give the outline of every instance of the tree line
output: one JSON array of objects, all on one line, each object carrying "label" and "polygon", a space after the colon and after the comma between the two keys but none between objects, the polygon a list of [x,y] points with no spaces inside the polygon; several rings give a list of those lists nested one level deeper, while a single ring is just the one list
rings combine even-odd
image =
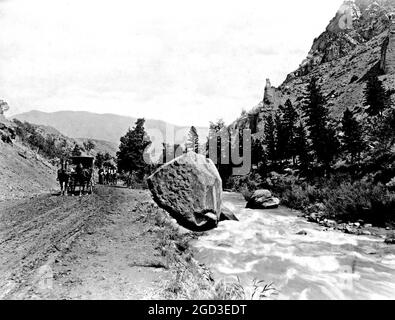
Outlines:
[{"label": "tree line", "polygon": [[[281,172],[287,169],[297,170],[302,176],[321,177],[329,176],[339,166],[354,175],[361,174],[367,170],[373,171],[375,166],[385,165],[394,154],[391,150],[395,142],[395,111],[392,107],[391,96],[392,92],[387,90],[377,76],[373,75],[367,79],[362,106],[363,112],[346,108],[340,120],[336,121],[330,114],[327,101],[316,78],[311,78],[305,94],[297,100],[296,107],[289,99],[275,111],[266,115],[263,132],[253,138],[251,148],[252,165],[263,176],[272,171]],[[168,159],[167,155],[173,157],[188,151],[204,152],[208,157],[209,139],[216,136],[217,142],[217,167],[224,181],[230,177],[233,164],[228,162],[224,163],[225,148],[233,149],[239,147],[239,155],[243,155],[242,134],[240,130],[239,146],[231,143],[231,131],[222,120],[210,123],[210,136],[205,144],[200,145],[197,131],[194,125],[190,128],[185,146],[164,144],[162,160]],[[118,168],[123,171],[136,173],[140,180],[154,168],[147,164],[143,157],[144,152],[151,142],[144,128],[145,119],[138,119],[133,128],[129,129],[125,136],[121,138],[117,159]],[[218,134],[222,132],[227,134]]]},{"label": "tree line", "polygon": [[58,136],[51,134],[44,134],[34,125],[27,122],[22,122],[14,118],[15,130],[16,134],[23,143],[39,154],[48,159],[64,159],[73,156],[80,156],[85,152],[89,154],[94,150],[96,146],[94,142],[89,139],[85,141],[81,145],[75,142],[73,143],[64,137]]},{"label": "tree line", "polygon": [[390,158],[394,155],[391,149],[395,142],[395,112],[391,105],[391,92],[387,90],[377,76],[373,76],[368,79],[364,93],[363,112],[356,112],[347,107],[340,121],[336,122],[330,115],[327,102],[321,90],[317,79],[313,77],[309,82],[306,93],[299,101],[299,114],[290,100],[266,117],[263,137],[254,139],[252,145],[253,163],[266,172],[273,171],[282,171],[287,168],[298,169],[303,175],[326,176],[333,172],[335,165],[341,163],[355,173],[355,171],[382,158]]}]

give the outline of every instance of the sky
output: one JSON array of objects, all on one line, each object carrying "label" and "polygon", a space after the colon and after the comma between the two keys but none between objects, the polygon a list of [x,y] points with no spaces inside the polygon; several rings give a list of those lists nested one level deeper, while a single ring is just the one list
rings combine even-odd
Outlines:
[{"label": "sky", "polygon": [[6,100],[10,106],[9,115],[29,111],[33,109],[50,112],[62,110],[79,110],[101,113],[108,113],[162,120],[179,125],[208,126],[209,122],[222,118],[228,123],[234,121],[242,111],[251,109],[262,100],[266,78],[270,78],[273,85],[280,85],[285,79],[286,75],[296,69],[306,56],[314,39],[323,31],[340,6],[343,0],[168,0],[143,0],[0,0],[0,99]]}]

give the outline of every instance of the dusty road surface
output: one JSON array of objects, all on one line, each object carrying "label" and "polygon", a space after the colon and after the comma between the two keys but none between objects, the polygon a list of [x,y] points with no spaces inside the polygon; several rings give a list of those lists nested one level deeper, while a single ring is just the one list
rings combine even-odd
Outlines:
[{"label": "dusty road surface", "polygon": [[171,272],[168,267],[168,258],[163,252],[162,230],[155,224],[155,215],[158,209],[147,191],[132,190],[116,187],[98,186],[93,195],[81,197],[63,197],[48,194],[17,201],[0,203],[0,299],[146,299],[163,297],[164,284],[169,278]]}]

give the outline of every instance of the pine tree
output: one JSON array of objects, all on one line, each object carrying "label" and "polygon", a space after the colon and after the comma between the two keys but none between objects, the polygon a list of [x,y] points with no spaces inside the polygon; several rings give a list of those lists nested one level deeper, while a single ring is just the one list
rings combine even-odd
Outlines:
[{"label": "pine tree", "polygon": [[262,162],[265,161],[265,156],[264,143],[261,139],[255,138],[252,139],[251,150],[251,163],[254,165],[258,165]]},{"label": "pine tree", "polygon": [[374,144],[373,154],[377,157],[389,153],[394,143],[395,136],[394,131],[393,120],[392,122],[394,112],[391,108],[391,96],[394,92],[394,90],[387,91],[384,87],[383,83],[379,80],[377,76],[373,76],[368,79],[364,92],[365,96],[364,105],[367,107],[366,112],[369,117],[366,120],[369,133],[369,138],[372,146]]},{"label": "pine tree", "polygon": [[[208,153],[212,160],[214,161],[219,172],[223,182],[225,183],[232,174],[232,166],[230,162],[230,156],[231,144],[230,133],[225,123],[221,118],[216,122],[210,122],[209,133],[209,137],[207,142],[206,149],[209,150],[211,144],[213,144],[212,147],[215,146],[215,150],[211,150],[212,153],[216,151],[216,155]],[[216,159],[212,159],[213,155]]]},{"label": "pine tree", "polygon": [[102,168],[104,161],[104,155],[100,152],[96,154],[95,161],[94,163],[97,168]]},{"label": "pine tree", "polygon": [[344,151],[351,156],[351,163],[354,164],[354,160],[359,161],[361,153],[364,150],[365,144],[364,144],[362,128],[358,121],[355,118],[353,113],[347,108],[343,115],[342,124],[343,138],[342,136],[343,147]]},{"label": "pine tree", "polygon": [[296,153],[298,157],[299,167],[300,170],[305,173],[309,170],[311,162],[311,158],[309,152],[309,146],[307,138],[307,136],[305,128],[301,122],[295,129],[295,147]]},{"label": "pine tree", "polygon": [[129,129],[125,136],[120,139],[121,142],[117,153],[118,167],[119,169],[129,173],[135,173],[138,178],[142,179],[147,170],[150,166],[145,162],[144,157],[144,153],[146,149],[151,143],[151,142],[144,129],[145,119],[138,119],[135,124],[135,126],[133,129]]},{"label": "pine tree", "polygon": [[187,143],[186,147],[187,151],[192,151],[196,153],[199,153],[199,139],[197,131],[195,127],[193,126],[192,126],[189,131],[188,136]]},{"label": "pine tree", "polygon": [[275,125],[272,114],[269,114],[266,120],[265,127],[264,132],[265,130],[265,142],[267,149],[267,157],[269,161],[271,161],[272,166],[273,165],[277,164],[277,160],[276,139],[276,130]]},{"label": "pine tree", "polygon": [[285,145],[284,149],[285,149],[284,155],[286,159],[292,158],[294,165],[295,163],[296,154],[295,143],[296,127],[296,123],[298,119],[298,114],[292,104],[290,100],[288,99],[285,104],[285,107],[281,110],[283,114],[282,126],[283,132],[283,138]]},{"label": "pine tree", "polygon": [[285,161],[286,159],[287,139],[286,132],[280,112],[276,112],[274,119],[275,123],[275,142],[276,158],[279,162],[281,167],[284,159]]},{"label": "pine tree", "polygon": [[336,132],[330,125],[329,111],[325,106],[326,103],[324,98],[317,83],[317,79],[313,77],[308,86],[308,92],[304,102],[304,111],[307,118],[307,126],[309,130],[309,138],[312,144],[312,149],[316,157],[318,163],[323,165],[325,170],[328,172],[331,163],[334,159],[338,151],[338,142],[336,138]]},{"label": "pine tree", "polygon": [[83,142],[83,145],[86,151],[89,153],[95,148],[95,143],[91,140],[89,139],[85,142]]},{"label": "pine tree", "polygon": [[82,153],[81,150],[80,146],[77,144],[75,144],[74,148],[71,153],[72,156],[81,156]]},{"label": "pine tree", "polygon": [[390,103],[389,99],[389,95],[383,85],[382,81],[379,80],[377,74],[368,78],[364,92],[365,97],[364,104],[367,108],[366,111],[368,115],[372,117],[377,116],[382,116],[384,110],[388,107]]}]

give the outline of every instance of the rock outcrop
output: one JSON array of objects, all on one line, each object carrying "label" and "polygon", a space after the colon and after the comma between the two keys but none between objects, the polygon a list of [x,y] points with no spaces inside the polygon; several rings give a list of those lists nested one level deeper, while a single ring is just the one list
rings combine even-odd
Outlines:
[{"label": "rock outcrop", "polygon": [[395,73],[395,12],[389,15],[390,25],[388,33],[388,37],[385,42],[383,47],[382,56],[381,66],[385,74],[390,75],[394,75]]},{"label": "rock outcrop", "polygon": [[279,199],[272,196],[271,192],[268,190],[256,190],[252,196],[249,200],[246,207],[250,209],[273,209],[278,207],[280,203]]},{"label": "rock outcrop", "polygon": [[263,100],[265,104],[273,104],[275,100],[275,89],[271,84],[270,79],[266,79],[266,83],[264,91],[264,98]]},{"label": "rock outcrop", "polygon": [[4,112],[8,111],[9,109],[9,105],[5,101],[0,99],[0,117],[3,116]]},{"label": "rock outcrop", "polygon": [[189,152],[160,167],[155,173],[148,178],[148,184],[154,200],[160,207],[164,209],[182,226],[193,231],[206,231],[215,228],[220,220],[222,207],[222,180],[213,162],[202,155],[191,152]]},{"label": "rock outcrop", "polygon": [[8,104],[4,101],[0,99],[0,140],[6,143],[12,143],[12,139],[13,140],[16,138],[16,134],[15,129],[13,123],[5,118],[4,114],[9,108]]},{"label": "rock outcrop", "polygon": [[317,78],[331,115],[335,121],[341,119],[346,108],[353,110],[357,116],[363,116],[363,109],[360,102],[364,100],[364,91],[367,78],[373,75],[378,75],[387,89],[393,88],[395,83],[395,34],[394,19],[390,12],[395,12],[395,0],[346,0],[330,22],[325,31],[316,38],[306,58],[295,71],[290,73],[279,87],[273,87],[268,80],[265,87],[263,100],[248,113],[248,120],[245,116],[235,121],[231,126],[240,129],[252,129],[252,133],[256,136],[262,136],[268,114],[272,114],[289,98],[300,114],[302,113],[301,100],[306,91],[307,85],[313,76]]}]

